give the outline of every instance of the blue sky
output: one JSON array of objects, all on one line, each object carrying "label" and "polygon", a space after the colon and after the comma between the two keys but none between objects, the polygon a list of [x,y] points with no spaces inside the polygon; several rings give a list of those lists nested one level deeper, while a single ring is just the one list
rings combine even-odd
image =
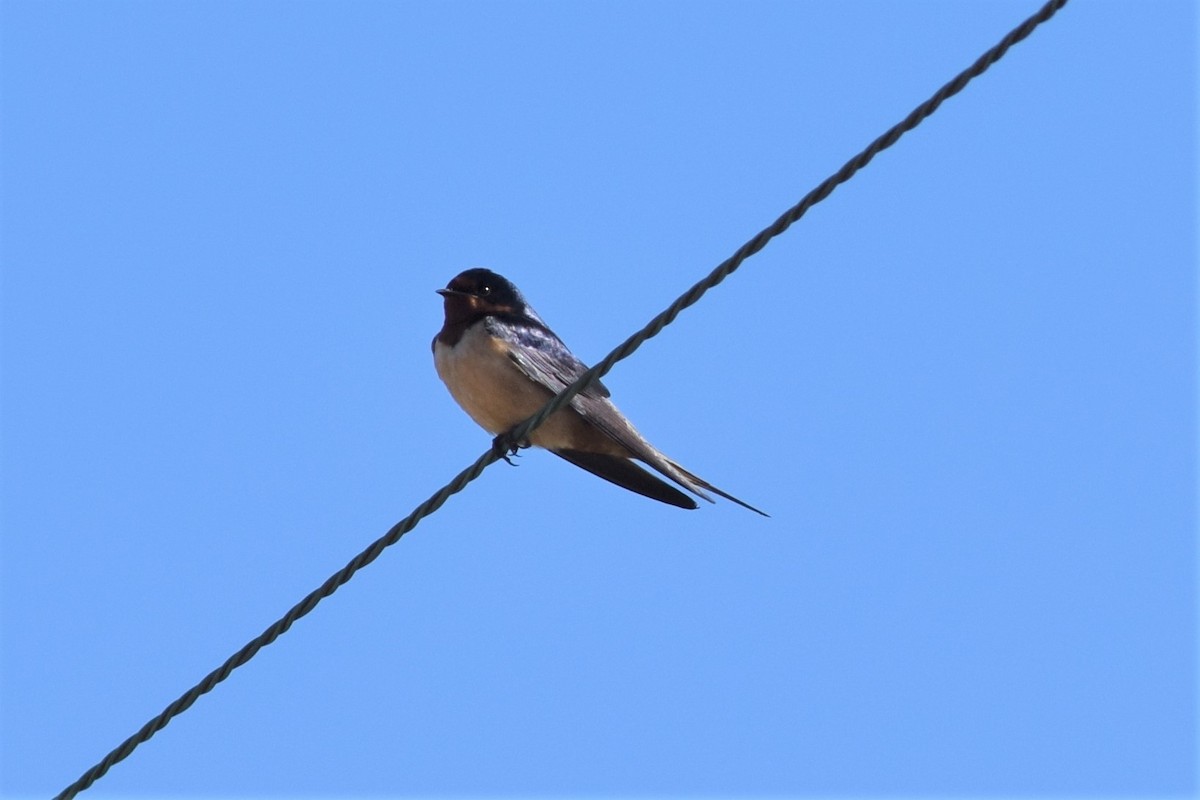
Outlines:
[{"label": "blue sky", "polygon": [[[605,379],[618,403],[656,445],[696,473],[773,514],[768,521],[727,502],[686,513],[621,491],[541,452],[495,467],[94,786],[88,796],[1178,795],[1197,791],[1196,307],[1196,13],[1189,2],[1075,2]],[[3,3],[3,524],[0,555],[0,792],[13,797],[56,793],[473,460],[490,441],[453,403],[434,372],[428,343],[442,321],[437,289],[463,268],[485,265],[512,278],[581,358],[595,361],[1033,11],[1037,2],[658,3],[8,2]]]}]

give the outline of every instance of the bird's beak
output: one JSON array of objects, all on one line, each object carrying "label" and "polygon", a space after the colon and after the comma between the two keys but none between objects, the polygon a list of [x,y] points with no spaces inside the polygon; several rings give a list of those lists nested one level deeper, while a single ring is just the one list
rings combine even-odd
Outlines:
[{"label": "bird's beak", "polygon": [[439,289],[434,291],[444,297],[455,296],[463,296],[467,294],[467,293],[447,288]]}]

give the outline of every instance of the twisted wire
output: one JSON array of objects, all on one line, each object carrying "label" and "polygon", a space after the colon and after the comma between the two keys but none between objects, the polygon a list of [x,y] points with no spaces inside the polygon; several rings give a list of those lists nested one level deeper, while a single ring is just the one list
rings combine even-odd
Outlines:
[{"label": "twisted wire", "polygon": [[276,621],[105,756],[54,798],[68,800],[86,789],[171,721],[277,638],[376,558],[386,549],[479,476],[510,447],[528,439],[531,432],[605,374],[671,323],[683,310],[691,306],[784,231],[882,152],[936,111],[939,106],[998,61],[1013,44],[1019,43],[1066,4],[1067,0],[1051,0],[940,89],[843,166],[694,285],[640,330],[633,334],[528,419],[497,439],[497,443],[318,587]]},{"label": "twisted wire", "polygon": [[828,197],[836,187],[848,180],[884,150],[890,147],[934,112],[945,100],[961,91],[969,82],[983,73],[1015,44],[1025,38],[1066,4],[1067,0],[1050,0],[1037,12],[1007,34],[1004,38],[915,109],[903,120],[881,135],[793,206],[675,300],[672,304],[557,395],[532,417],[516,427],[503,438],[511,444],[522,441],[551,415],[567,405],[574,396],[608,373],[616,363],[626,358],[673,321],[682,311],[696,302],[740,267],[744,261],[764,248],[769,241],[785,231],[814,205]]}]

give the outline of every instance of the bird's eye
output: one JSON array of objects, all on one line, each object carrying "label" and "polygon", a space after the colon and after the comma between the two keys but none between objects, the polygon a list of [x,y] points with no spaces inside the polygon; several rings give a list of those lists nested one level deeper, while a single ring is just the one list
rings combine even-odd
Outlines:
[{"label": "bird's eye", "polygon": [[491,294],[492,290],[489,285],[484,285],[479,288],[478,293],[481,296],[487,296]]}]

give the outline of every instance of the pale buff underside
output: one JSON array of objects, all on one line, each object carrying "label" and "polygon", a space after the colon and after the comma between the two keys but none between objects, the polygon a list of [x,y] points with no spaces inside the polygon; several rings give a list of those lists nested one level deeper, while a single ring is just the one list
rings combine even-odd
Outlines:
[{"label": "pale buff underside", "polygon": [[[501,342],[488,335],[482,324],[470,326],[453,348],[437,340],[433,349],[436,370],[454,398],[475,422],[494,435],[502,433],[536,413],[552,396],[549,390],[528,378],[508,357]],[[589,424],[573,409],[568,408],[554,414],[531,435],[531,443],[542,448],[585,450],[629,457],[630,452]]]}]

